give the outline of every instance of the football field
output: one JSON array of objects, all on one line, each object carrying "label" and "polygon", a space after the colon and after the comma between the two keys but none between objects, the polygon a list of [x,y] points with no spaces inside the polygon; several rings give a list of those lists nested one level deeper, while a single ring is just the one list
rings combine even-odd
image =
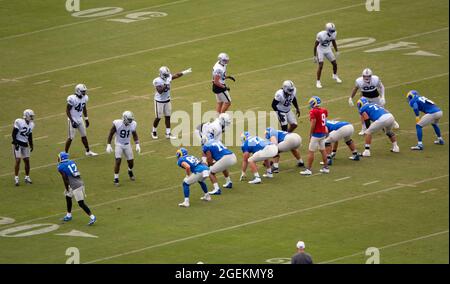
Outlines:
[{"label": "football field", "polygon": [[[435,102],[445,113],[440,122],[443,139],[449,143],[449,2],[445,0],[382,0],[379,11],[368,12],[364,0],[234,0],[222,1],[200,0],[80,0],[81,12],[68,11],[63,0],[0,0],[0,94],[3,106],[0,112],[0,263],[67,263],[66,250],[72,246],[79,250],[81,263],[289,263],[298,240],[303,240],[316,263],[365,263],[370,256],[364,254],[369,247],[378,248],[381,263],[449,263],[449,145],[434,145],[435,135],[432,126],[424,127],[424,151],[410,151],[417,142],[414,115],[404,95],[412,88]],[[237,79],[229,83],[232,100],[231,111],[269,112],[274,94],[288,78],[295,83],[301,112],[297,132],[302,138],[301,155],[306,159],[309,137],[308,98],[319,95],[330,117],[351,122],[355,128],[354,140],[360,153],[364,150],[364,138],[357,135],[362,125],[356,108],[347,103],[356,79],[367,66],[380,77],[386,89],[386,108],[394,115],[400,126],[396,131],[400,153],[390,153],[391,143],[381,131],[374,136],[370,156],[357,162],[347,159],[351,154],[342,140],[330,173],[302,177],[291,154],[281,154],[280,173],[258,185],[239,181],[242,154],[239,143],[229,147],[238,157],[238,162],[232,169],[233,189],[225,189],[209,203],[201,201],[202,192],[197,184],[191,186],[191,207],[182,209],[176,205],[183,200],[182,181],[186,173],[176,165],[175,148],[164,136],[164,121],[160,121],[158,141],[150,137],[154,115],[152,82],[162,65],[168,66],[173,73],[192,67],[193,72],[174,81],[171,89],[173,111],[183,111],[194,117],[194,106],[201,105],[202,113],[215,109],[216,99],[211,90],[211,71],[221,51],[230,55],[227,73]],[[87,135],[92,150],[100,155],[87,158],[78,132],[69,153],[76,162],[86,185],[86,202],[99,220],[92,226],[87,226],[88,218],[74,201],[73,221],[64,224],[61,220],[65,213],[64,185],[56,168],[58,152],[63,151],[67,133],[66,100],[78,82],[86,84],[89,96],[88,109],[90,125]],[[135,181],[129,181],[123,160],[120,187],[113,186],[114,155],[105,153],[107,137],[114,119],[120,119],[124,110],[132,110],[137,120],[142,153],[135,153]],[[14,185],[14,158],[10,142],[13,123],[27,107],[35,111],[34,148],[31,158],[32,185],[25,185],[22,162],[19,188]],[[325,61],[321,89],[316,88],[316,64],[312,63],[315,37],[328,21],[335,23],[340,54],[337,60],[342,85],[331,79],[332,65]],[[201,147],[186,146],[191,155],[201,156]],[[316,156],[312,172],[319,173],[319,155]],[[196,126],[192,119],[186,132],[192,132]],[[179,125],[180,121],[172,121],[172,129]],[[219,185],[224,183],[223,175],[219,174]],[[233,123],[229,132],[236,132]]]}]

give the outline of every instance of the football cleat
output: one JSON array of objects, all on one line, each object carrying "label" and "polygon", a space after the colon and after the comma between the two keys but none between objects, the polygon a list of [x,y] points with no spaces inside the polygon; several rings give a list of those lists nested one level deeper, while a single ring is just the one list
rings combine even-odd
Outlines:
[{"label": "football cleat", "polygon": [[360,155],[358,154],[354,155],[353,155],[349,157],[350,160],[359,161],[360,159]]},{"label": "football cleat", "polygon": [[342,81],[338,76],[337,74],[333,74],[332,76],[332,80],[333,79],[338,83],[342,83]]},{"label": "football cleat", "polygon": [[94,216],[93,218],[90,218],[90,220],[88,224],[90,226],[94,224],[96,221],[98,219]]},{"label": "football cleat", "polygon": [[272,166],[271,170],[273,174],[274,173],[279,173],[279,168],[277,167]]},{"label": "football cleat", "polygon": [[169,139],[177,139],[177,137],[172,135],[173,134],[166,134],[166,138]]},{"label": "football cleat", "polygon": [[210,195],[221,195],[221,189],[219,188],[220,189],[216,189],[207,193]]},{"label": "football cleat", "polygon": [[299,167],[304,167],[304,162],[298,162],[297,165]]},{"label": "football cleat", "polygon": [[85,155],[89,157],[98,156],[98,154],[90,150],[91,151],[86,152]]},{"label": "football cleat", "polygon": [[417,150],[419,151],[423,150],[423,145],[419,144],[415,145],[417,146],[413,146],[409,149],[413,150]]},{"label": "football cleat", "polygon": [[114,184],[117,188],[119,185],[119,180],[120,179],[116,178],[114,180]]},{"label": "football cleat", "polygon": [[153,131],[152,131],[151,135],[153,139],[158,139],[157,132]]},{"label": "football cleat", "polygon": [[397,146],[394,146],[391,150],[391,152],[397,153],[400,152],[399,146],[395,145]]},{"label": "football cleat", "polygon": [[130,180],[135,181],[135,177],[133,171],[129,170],[128,173],[128,174],[130,178]]},{"label": "football cleat", "polygon": [[434,144],[440,145],[444,145],[445,143],[443,139],[439,139],[435,141],[434,140]]},{"label": "football cleat", "polygon": [[72,216],[66,216],[68,215],[64,216],[61,220],[65,222],[71,221],[72,220]]},{"label": "football cleat", "polygon": [[255,178],[247,183],[252,184],[260,184],[261,182],[261,178],[257,177],[255,177]]},{"label": "football cleat", "polygon": [[18,177],[16,178],[15,176],[15,186],[19,186],[19,178]]},{"label": "football cleat", "polygon": [[367,149],[363,151],[362,156],[365,157],[370,157],[371,155],[371,154],[370,150]]},{"label": "football cleat", "polygon": [[32,184],[32,181],[30,177],[25,177],[24,180],[26,184]]},{"label": "football cleat", "polygon": [[362,130],[357,134],[360,136],[364,136],[365,134],[365,130],[364,129],[360,129]]},{"label": "football cleat", "polygon": [[262,175],[264,176],[262,177],[269,178],[273,178],[273,173],[267,173]]},{"label": "football cleat", "polygon": [[190,206],[189,202],[185,202],[187,201],[183,202],[177,205],[180,207],[188,208]]},{"label": "football cleat", "polygon": [[327,174],[331,172],[330,171],[328,167],[324,167],[320,169],[320,172],[323,173]]},{"label": "football cleat", "polygon": [[309,169],[305,169],[305,170],[300,172],[301,175],[308,175],[306,176],[312,175],[312,171]]},{"label": "football cleat", "polygon": [[211,195],[210,197],[209,193],[206,193],[203,197],[199,198],[203,201],[211,201]]},{"label": "football cleat", "polygon": [[232,182],[228,182],[222,186],[225,188],[231,189],[233,185]]},{"label": "football cleat", "polygon": [[322,82],[318,81],[316,83],[316,88],[321,89],[322,87],[321,83]]}]

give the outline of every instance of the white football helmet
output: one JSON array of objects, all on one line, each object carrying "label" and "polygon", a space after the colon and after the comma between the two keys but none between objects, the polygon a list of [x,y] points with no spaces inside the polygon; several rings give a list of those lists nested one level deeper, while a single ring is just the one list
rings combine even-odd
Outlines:
[{"label": "white football helmet", "polygon": [[295,88],[294,84],[291,80],[287,80],[283,82],[282,88],[285,93],[289,94],[293,94]]},{"label": "white football helmet", "polygon": [[231,123],[231,119],[229,115],[230,114],[225,113],[221,113],[219,116],[219,121],[222,127],[226,127],[230,125]]},{"label": "white football helmet", "polygon": [[224,53],[220,53],[218,56],[219,63],[223,65],[224,65],[228,64],[229,60],[229,58],[228,54]]},{"label": "white football helmet", "polygon": [[134,114],[130,111],[126,111],[122,113],[123,120],[125,125],[127,125],[133,122],[135,118],[134,119]]},{"label": "white football helmet", "polygon": [[30,121],[34,120],[34,115],[35,115],[33,110],[29,109],[25,109],[27,110],[24,110],[23,114],[23,118],[28,121]]},{"label": "white football helmet", "polygon": [[87,89],[86,85],[82,84],[77,84],[75,88],[75,94],[79,97],[81,97],[87,94]]},{"label": "white football helmet", "polygon": [[326,31],[331,34],[335,32],[336,30],[336,28],[334,24],[330,22],[331,23],[327,23],[325,26]]},{"label": "white football helmet", "polygon": [[161,68],[160,66],[159,73],[161,78],[165,80],[171,75],[171,73],[168,67],[164,66],[162,66]]},{"label": "white football helmet", "polygon": [[365,68],[362,73],[363,79],[366,83],[369,83],[371,79],[372,74],[373,74],[371,69],[367,68]]}]

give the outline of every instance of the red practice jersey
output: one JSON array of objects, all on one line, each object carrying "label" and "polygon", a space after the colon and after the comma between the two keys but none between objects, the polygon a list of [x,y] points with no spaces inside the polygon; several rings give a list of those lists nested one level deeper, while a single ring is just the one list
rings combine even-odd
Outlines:
[{"label": "red practice jersey", "polygon": [[310,110],[310,120],[315,119],[316,119],[316,122],[313,134],[325,134],[327,133],[326,126],[326,119],[328,116],[328,111],[324,108],[316,107]]}]

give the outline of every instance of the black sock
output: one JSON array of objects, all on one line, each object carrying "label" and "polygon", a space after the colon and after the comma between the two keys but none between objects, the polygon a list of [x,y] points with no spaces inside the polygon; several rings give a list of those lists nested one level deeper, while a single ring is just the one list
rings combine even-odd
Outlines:
[{"label": "black sock", "polygon": [[79,206],[90,216],[91,214],[91,212],[87,205],[84,202],[84,200],[80,200],[82,201],[78,201]]},{"label": "black sock", "polygon": [[67,196],[66,196],[67,212],[67,213],[71,213],[72,205],[72,198]]}]

